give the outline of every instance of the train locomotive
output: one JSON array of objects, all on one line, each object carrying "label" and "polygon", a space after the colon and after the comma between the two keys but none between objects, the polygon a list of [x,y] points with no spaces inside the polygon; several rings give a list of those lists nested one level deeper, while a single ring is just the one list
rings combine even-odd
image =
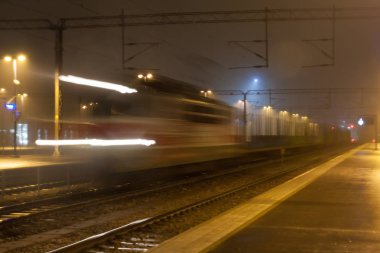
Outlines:
[{"label": "train locomotive", "polygon": [[201,95],[199,87],[164,77],[156,77],[150,80],[144,79],[134,85],[138,92],[133,94],[105,93],[99,95],[88,97],[78,105],[80,113],[74,117],[62,117],[60,133],[62,140],[101,140],[105,141],[134,140],[150,141],[152,145],[97,145],[61,146],[62,154],[78,154],[91,160],[109,172],[122,172],[177,165],[233,157],[249,152],[260,142],[274,146],[285,145],[313,144],[323,142],[324,132],[320,130],[316,124],[304,119],[288,115],[283,112],[268,114],[268,107],[266,112],[257,110],[248,115],[246,125],[242,124],[241,115],[237,109],[217,100]]},{"label": "train locomotive", "polygon": [[81,103],[80,108],[80,115],[75,119],[68,117],[62,119],[61,128],[61,139],[68,140],[88,139],[105,140],[150,140],[156,144],[149,146],[125,146],[121,145],[109,146],[62,146],[62,152],[68,154],[80,152],[83,156],[87,156],[106,166],[108,171],[120,172],[190,163],[235,156],[242,151],[237,147],[238,143],[232,122],[234,113],[233,108],[217,100],[202,96],[198,87],[163,77],[156,77],[152,80],[143,80],[136,84],[137,93],[131,94],[108,93]]}]

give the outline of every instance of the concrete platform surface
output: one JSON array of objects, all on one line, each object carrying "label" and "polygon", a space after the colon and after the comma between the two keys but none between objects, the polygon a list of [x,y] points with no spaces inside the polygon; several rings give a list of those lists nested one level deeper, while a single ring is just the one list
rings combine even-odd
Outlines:
[{"label": "concrete platform surface", "polygon": [[0,171],[2,170],[21,169],[25,169],[35,167],[50,166],[68,164],[82,164],[88,162],[86,158],[82,158],[79,156],[67,156],[55,157],[51,154],[41,154],[33,155],[27,154],[29,155],[18,155],[17,157],[9,155],[5,156],[0,156]]},{"label": "concrete platform surface", "polygon": [[252,199],[248,202],[228,211],[165,242],[148,252],[156,253],[169,252],[183,253],[208,252],[216,253],[255,252],[263,253],[284,252],[370,252],[380,252],[380,151],[373,150],[372,146],[365,145],[355,149],[333,159],[307,173],[301,175]]}]

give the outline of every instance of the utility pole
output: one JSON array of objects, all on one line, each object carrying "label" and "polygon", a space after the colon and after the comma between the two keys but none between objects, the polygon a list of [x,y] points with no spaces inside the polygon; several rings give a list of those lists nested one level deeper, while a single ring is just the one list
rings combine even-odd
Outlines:
[{"label": "utility pole", "polygon": [[[57,141],[59,140],[60,130],[60,126],[61,100],[61,96],[60,83],[59,76],[61,75],[63,56],[63,32],[64,28],[63,27],[62,22],[59,22],[55,28],[55,57],[54,80],[54,140]],[[58,145],[54,146],[54,151],[53,156],[57,157],[61,155],[60,150]]]}]

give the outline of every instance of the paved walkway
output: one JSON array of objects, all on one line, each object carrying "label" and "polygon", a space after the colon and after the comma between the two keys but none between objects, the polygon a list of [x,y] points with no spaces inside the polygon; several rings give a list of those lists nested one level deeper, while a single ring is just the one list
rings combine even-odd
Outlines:
[{"label": "paved walkway", "polygon": [[367,145],[353,150],[313,169],[312,171],[305,173],[252,199],[248,202],[222,214],[215,218],[191,229],[165,242],[150,252],[155,253],[171,252],[182,253],[208,252],[217,253],[223,253],[240,252],[245,253],[258,252],[263,253],[284,252],[354,252],[380,252],[380,151],[375,151]]},{"label": "paved walkway", "polygon": [[17,156],[14,156],[13,147],[2,147],[0,150],[0,170],[28,168],[40,166],[50,166],[62,164],[82,163],[86,161],[78,156],[68,156],[68,155],[57,157],[53,157],[53,151],[49,149],[38,149],[31,147],[19,147],[17,151]]}]

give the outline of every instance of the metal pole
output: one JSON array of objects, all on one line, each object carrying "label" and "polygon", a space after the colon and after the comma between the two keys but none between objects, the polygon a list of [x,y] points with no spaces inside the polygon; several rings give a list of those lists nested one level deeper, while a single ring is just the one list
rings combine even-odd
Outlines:
[{"label": "metal pole", "polygon": [[333,5],[332,14],[332,66],[335,66],[335,50],[336,38],[335,40],[336,32],[336,10],[335,5]]},{"label": "metal pole", "polygon": [[375,142],[375,150],[378,150],[377,146],[378,140],[378,135],[377,131],[378,125],[377,118],[377,114],[374,115],[375,125],[375,134],[374,138]]},{"label": "metal pole", "polygon": [[122,9],[121,20],[121,29],[122,45],[122,49],[121,47],[122,53],[122,59],[121,57],[122,63],[122,69],[126,69],[125,64],[125,59],[124,61],[125,57],[125,22],[124,18],[125,14],[124,13],[124,9]]},{"label": "metal pole", "polygon": [[[14,147],[13,154],[14,152],[14,157],[16,157],[18,156],[17,151],[17,124],[18,126],[17,122],[18,118],[17,111],[17,86],[18,85],[14,84],[14,90],[15,96],[14,100],[15,105],[14,114],[14,132],[13,141]],[[13,64],[16,64],[16,60],[12,60],[14,61]],[[15,73],[15,69],[14,67],[14,71]]]},{"label": "metal pole", "polygon": [[41,184],[41,176],[40,167],[37,167],[36,172],[37,176],[36,174],[37,179],[36,177],[37,181],[37,196],[40,196]]},{"label": "metal pole", "polygon": [[[15,157],[17,157],[18,156],[17,151],[17,109],[16,110],[15,108],[14,115],[14,137],[13,135],[14,148],[13,152]],[[16,109],[17,107],[17,106],[16,104]],[[17,101],[17,96],[16,99]]]},{"label": "metal pole", "polygon": [[5,197],[6,181],[5,174],[5,170],[3,170],[5,169],[1,170],[1,190],[2,188],[1,196],[3,202]]},{"label": "metal pole", "polygon": [[244,129],[243,127],[244,131],[244,141],[247,141],[248,136],[247,135],[247,96],[248,92],[243,92],[243,121]]},{"label": "metal pole", "polygon": [[268,54],[269,49],[268,32],[268,9],[266,6],[265,11],[265,56],[266,64],[265,62],[266,66],[264,67],[268,68],[269,66],[269,52]]},{"label": "metal pole", "polygon": [[[61,72],[62,66],[62,58],[63,48],[62,44],[63,40],[63,28],[62,24],[58,24],[55,31],[55,61],[54,84],[54,137],[55,141],[59,141],[59,136],[60,128],[59,130],[60,110],[60,96],[61,98],[60,89],[60,84],[59,77]],[[59,147],[57,144],[54,149],[53,157],[54,156],[61,156],[60,152]]]},{"label": "metal pole", "polygon": [[272,106],[272,93],[271,89],[268,90],[269,102],[269,106]]}]

